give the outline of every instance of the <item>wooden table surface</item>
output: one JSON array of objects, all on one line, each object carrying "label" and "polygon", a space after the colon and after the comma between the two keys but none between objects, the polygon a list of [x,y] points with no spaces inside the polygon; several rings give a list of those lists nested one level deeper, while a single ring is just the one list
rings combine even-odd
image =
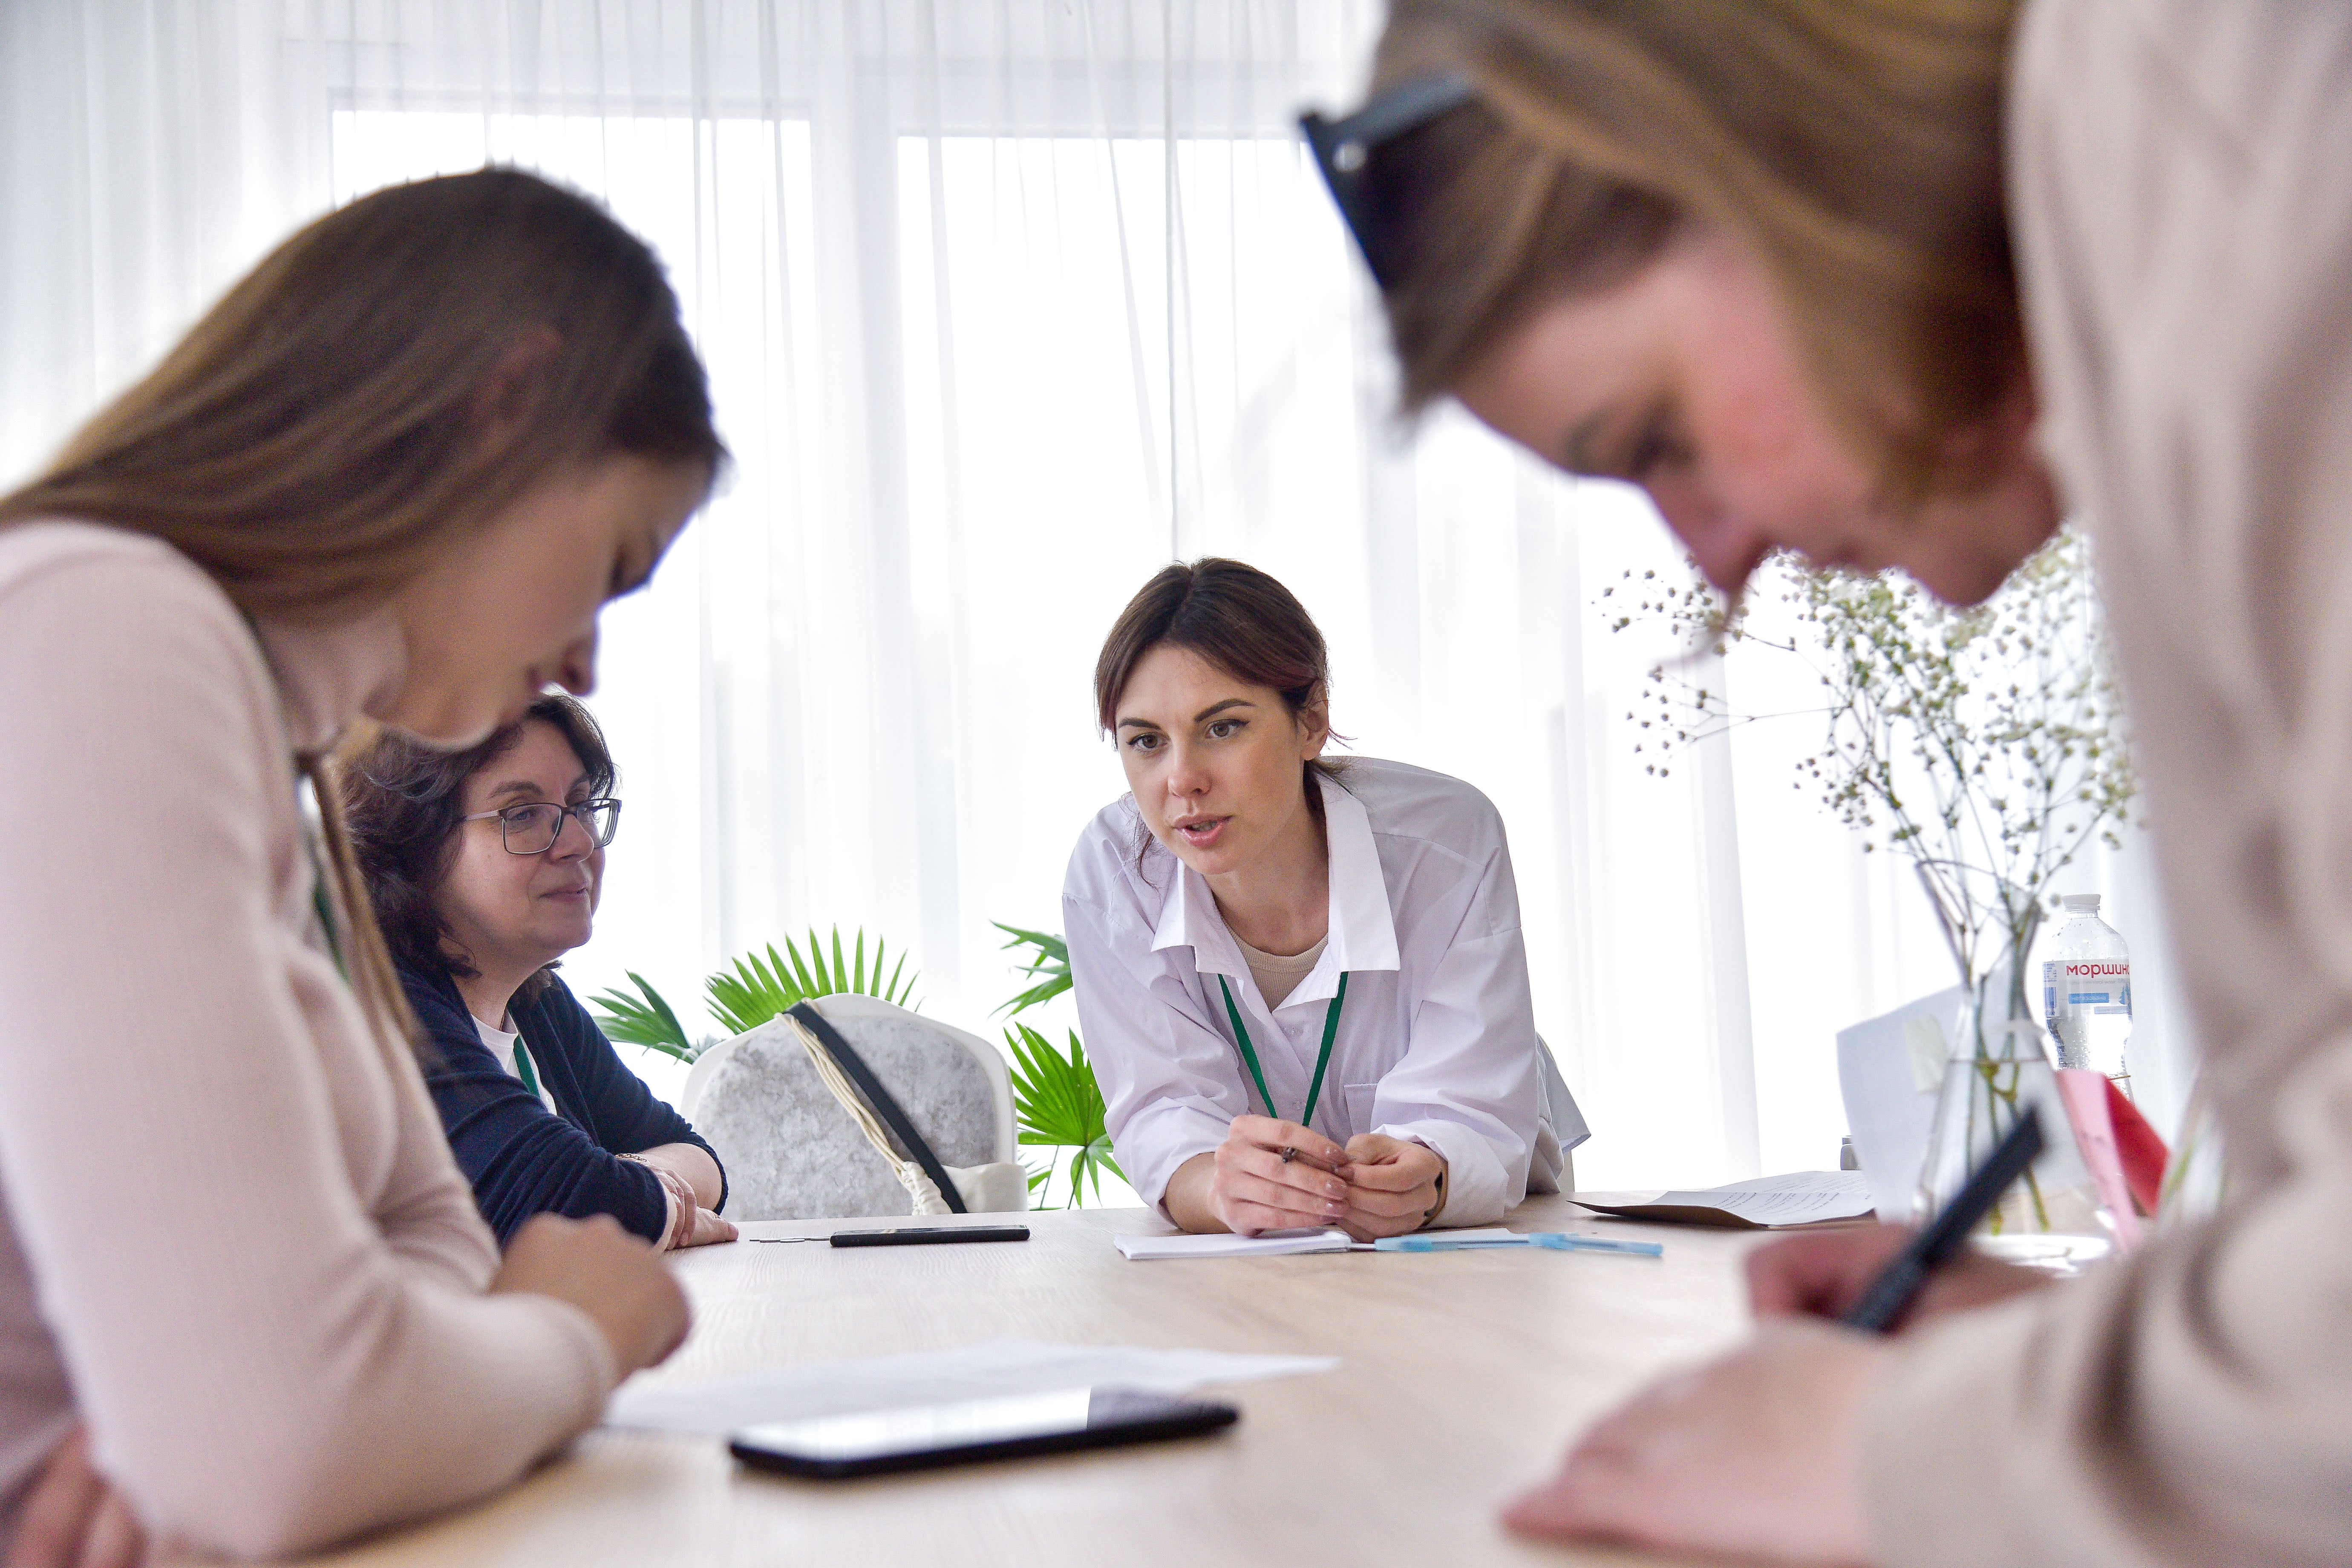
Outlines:
[{"label": "wooden table surface", "polygon": [[[702,1380],[793,1363],[951,1348],[999,1338],[1339,1355],[1337,1372],[1211,1390],[1243,1409],[1239,1426],[1218,1437],[846,1482],[811,1482],[741,1470],[717,1440],[596,1429],[509,1494],[465,1512],[319,1560],[338,1564],[688,1565],[1297,1564],[1299,1568],[1636,1562],[1632,1553],[1531,1547],[1496,1524],[1499,1504],[1554,1466],[1571,1435],[1652,1375],[1732,1343],[1746,1325],[1737,1264],[1754,1234],[1601,1222],[1555,1196],[1515,1210],[1513,1229],[1567,1229],[1663,1241],[1663,1259],[1526,1251],[1410,1255],[1364,1253],[1129,1263],[1111,1246],[1113,1236],[1167,1228],[1141,1209],[1032,1214],[1027,1244],[858,1249],[736,1243],[680,1255],[676,1265],[697,1310],[689,1342],[649,1379]],[[749,1224],[746,1236],[819,1235],[875,1221]]]}]

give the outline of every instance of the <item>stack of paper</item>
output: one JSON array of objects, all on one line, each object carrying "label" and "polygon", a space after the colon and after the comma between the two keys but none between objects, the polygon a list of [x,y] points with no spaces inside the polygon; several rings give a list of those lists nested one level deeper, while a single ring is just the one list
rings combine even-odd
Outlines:
[{"label": "stack of paper", "polygon": [[1123,1387],[1175,1395],[1206,1385],[1328,1372],[1340,1364],[1337,1358],[1229,1353],[1200,1350],[1070,1345],[1003,1340],[956,1350],[807,1365],[704,1383],[681,1384],[637,1375],[617,1392],[604,1414],[607,1426],[719,1436],[762,1423],[1090,1387]]},{"label": "stack of paper", "polygon": [[1616,1216],[1741,1228],[1781,1228],[1823,1222],[1857,1219],[1874,1213],[1874,1202],[1867,1180],[1861,1172],[1804,1172],[1740,1182],[1702,1191],[1671,1191],[1649,1194],[1575,1194],[1572,1199],[1581,1206]]},{"label": "stack of paper", "polygon": [[1307,1228],[1265,1231],[1254,1237],[1231,1234],[1175,1234],[1117,1237],[1116,1247],[1129,1260],[1266,1256],[1349,1251],[1353,1244],[1345,1230]]}]

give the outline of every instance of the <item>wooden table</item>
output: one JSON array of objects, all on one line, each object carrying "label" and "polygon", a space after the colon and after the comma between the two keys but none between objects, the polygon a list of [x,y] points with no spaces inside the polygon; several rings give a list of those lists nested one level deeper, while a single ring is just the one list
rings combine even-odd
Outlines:
[{"label": "wooden table", "polygon": [[[1549,1196],[1531,1200],[1509,1217],[1514,1229],[1570,1229],[1663,1241],[1663,1259],[1537,1252],[1331,1255],[1129,1263],[1110,1237],[1167,1226],[1141,1209],[1035,1214],[1027,1244],[866,1249],[737,1244],[683,1254],[676,1263],[698,1314],[689,1342],[651,1378],[699,1380],[798,1363],[949,1348],[1000,1338],[1339,1355],[1338,1372],[1213,1390],[1244,1411],[1239,1426],[1220,1437],[844,1483],[806,1482],[740,1470],[716,1440],[596,1430],[509,1494],[461,1514],[320,1560],[342,1564],[658,1565],[944,1565],[1283,1564],[1297,1568],[1633,1562],[1630,1553],[1536,1548],[1506,1535],[1494,1521],[1500,1503],[1553,1467],[1571,1435],[1653,1374],[1730,1344],[1746,1326],[1737,1262],[1753,1234],[1605,1223]],[[750,1224],[746,1236],[819,1235],[875,1221]]]}]

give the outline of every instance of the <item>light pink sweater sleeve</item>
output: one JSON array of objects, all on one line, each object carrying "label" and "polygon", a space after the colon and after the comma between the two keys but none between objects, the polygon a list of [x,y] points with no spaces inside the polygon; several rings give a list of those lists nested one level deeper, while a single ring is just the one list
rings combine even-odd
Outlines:
[{"label": "light pink sweater sleeve", "polygon": [[482,1295],[498,1258],[411,1060],[372,1041],[332,962],[314,945],[310,878],[276,688],[250,632],[208,578],[164,547],[95,530],[95,542],[26,556],[14,532],[0,546],[0,1178],[9,1226],[0,1263],[0,1381],[13,1385],[6,1440],[20,1448],[28,1396],[60,1367],[104,1469],[154,1531],[207,1551],[288,1554],[496,1491],[594,1419],[615,1377],[608,1348],[584,1313],[543,1297]]},{"label": "light pink sweater sleeve", "polygon": [[2330,1],[2034,0],[2020,23],[2011,113],[2011,195],[2048,456],[2096,545],[2165,887],[2171,963],[2192,1005],[2228,1162],[2229,1198],[2210,1220],[2176,1226],[2109,1273],[1914,1333],[1874,1408],[1864,1452],[1881,1559],[1899,1568],[2312,1567],[2352,1563],[2352,7]]}]

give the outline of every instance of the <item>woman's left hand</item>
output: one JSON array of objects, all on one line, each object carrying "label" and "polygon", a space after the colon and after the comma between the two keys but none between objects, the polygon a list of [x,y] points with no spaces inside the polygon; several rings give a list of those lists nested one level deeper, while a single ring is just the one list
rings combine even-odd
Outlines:
[{"label": "woman's left hand", "polygon": [[47,1458],[20,1506],[16,1534],[5,1557],[6,1568],[131,1568],[148,1560],[144,1532],[123,1498],[93,1466],[85,1428],[78,1423]]},{"label": "woman's left hand", "polygon": [[1440,1181],[1446,1168],[1444,1158],[1421,1143],[1375,1133],[1358,1134],[1344,1146],[1349,1163],[1341,1170],[1349,1184],[1347,1214],[1337,1222],[1359,1241],[1414,1232],[1440,1201]]},{"label": "woman's left hand", "polygon": [[1863,1412],[1893,1352],[1885,1342],[1814,1321],[1768,1321],[1747,1345],[1708,1366],[1659,1381],[1592,1427],[1570,1452],[1559,1476],[1509,1505],[1503,1521],[1520,1533],[1556,1539],[1603,1538],[1664,1549],[1769,1558],[1794,1563],[1853,1564],[1870,1561],[1862,1498]]}]

